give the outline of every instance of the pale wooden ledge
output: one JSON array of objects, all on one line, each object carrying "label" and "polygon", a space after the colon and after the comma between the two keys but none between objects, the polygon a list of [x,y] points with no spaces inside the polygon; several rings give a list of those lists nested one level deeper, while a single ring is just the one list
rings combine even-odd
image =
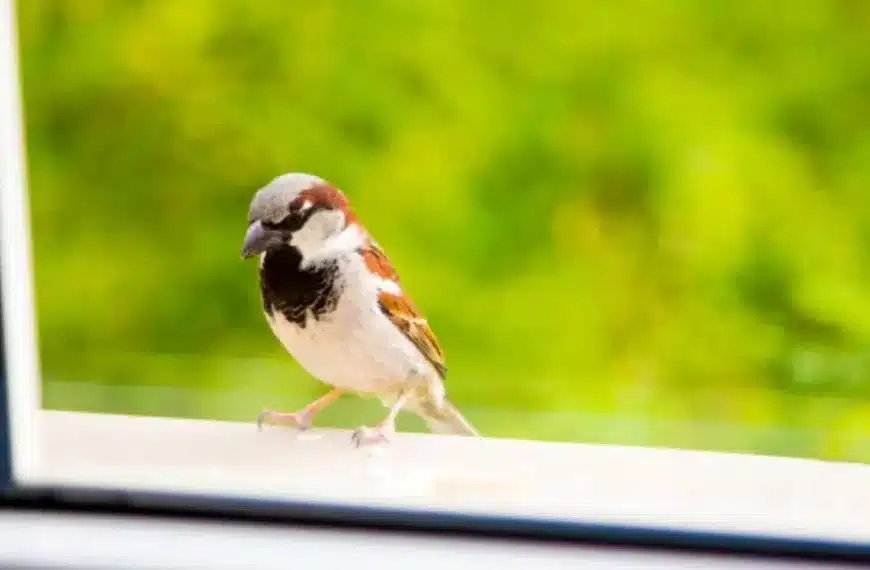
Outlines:
[{"label": "pale wooden ledge", "polygon": [[351,448],[349,431],[320,429],[302,435],[290,429],[268,428],[259,433],[253,424],[47,411],[40,411],[36,423],[39,442],[27,480],[36,483],[92,484],[159,490],[193,490],[241,495],[270,496],[373,504],[554,517],[720,531],[761,532],[789,536],[870,541],[870,466],[852,464],[676,450],[402,434],[388,447],[365,451]]}]

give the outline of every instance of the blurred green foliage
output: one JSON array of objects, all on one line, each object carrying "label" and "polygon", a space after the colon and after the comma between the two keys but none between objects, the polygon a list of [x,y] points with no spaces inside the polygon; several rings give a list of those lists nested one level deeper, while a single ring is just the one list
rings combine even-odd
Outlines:
[{"label": "blurred green foliage", "polygon": [[[493,2],[474,0],[268,2],[208,1],[26,0],[19,10],[45,405],[58,408],[251,420],[262,406],[292,409],[325,390],[290,359],[270,334],[260,312],[254,264],[238,259],[248,203],[255,189],[283,171],[308,171],[325,177],[347,192],[358,212],[394,260],[409,291],[424,309],[447,350],[452,398],[490,435],[698,447],[870,461],[870,3],[859,0],[802,0],[798,3],[712,0]],[[349,397],[321,419],[348,428],[381,412]]]}]

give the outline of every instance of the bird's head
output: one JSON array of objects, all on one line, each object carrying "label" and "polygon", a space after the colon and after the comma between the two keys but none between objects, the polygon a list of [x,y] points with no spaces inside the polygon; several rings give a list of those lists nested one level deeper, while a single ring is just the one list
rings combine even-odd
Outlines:
[{"label": "bird's head", "polygon": [[326,181],[314,175],[302,173],[289,173],[277,177],[256,192],[250,205],[248,219],[248,227],[242,248],[242,258],[246,259],[276,248],[294,246],[306,257],[314,256],[328,244],[336,239],[356,221],[344,194]]}]

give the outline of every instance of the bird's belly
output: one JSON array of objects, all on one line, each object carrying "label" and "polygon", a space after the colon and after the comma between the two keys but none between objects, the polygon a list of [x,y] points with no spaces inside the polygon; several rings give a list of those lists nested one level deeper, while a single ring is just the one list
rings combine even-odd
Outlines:
[{"label": "bird's belly", "polygon": [[366,322],[364,316],[347,314],[339,310],[319,320],[310,319],[304,328],[288,321],[278,312],[266,316],[272,331],[292,356],[311,375],[328,384],[352,391],[364,393],[381,393],[393,391],[413,373],[414,363],[404,346],[391,337],[379,333],[376,322]]}]

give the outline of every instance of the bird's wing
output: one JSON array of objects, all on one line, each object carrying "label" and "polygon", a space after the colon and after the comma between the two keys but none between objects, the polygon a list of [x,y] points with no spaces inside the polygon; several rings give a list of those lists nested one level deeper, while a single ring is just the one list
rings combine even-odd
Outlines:
[{"label": "bird's wing", "polygon": [[408,295],[402,291],[398,274],[384,252],[376,242],[372,241],[363,249],[362,254],[368,269],[383,279],[393,282],[396,286],[396,290],[384,290],[379,293],[378,298],[379,308],[404,335],[410,341],[417,347],[443,379],[446,375],[447,370],[444,351],[427,321]]},{"label": "bird's wing", "polygon": [[395,294],[388,292],[381,292],[378,297],[380,309],[391,321],[421,352],[437,371],[443,380],[447,371],[444,352],[429,324],[406,294]]},{"label": "bird's wing", "polygon": [[400,285],[399,275],[383,250],[373,239],[369,237],[369,241],[367,245],[360,250],[362,256],[368,269],[374,274],[383,279],[394,282],[396,285]]}]

